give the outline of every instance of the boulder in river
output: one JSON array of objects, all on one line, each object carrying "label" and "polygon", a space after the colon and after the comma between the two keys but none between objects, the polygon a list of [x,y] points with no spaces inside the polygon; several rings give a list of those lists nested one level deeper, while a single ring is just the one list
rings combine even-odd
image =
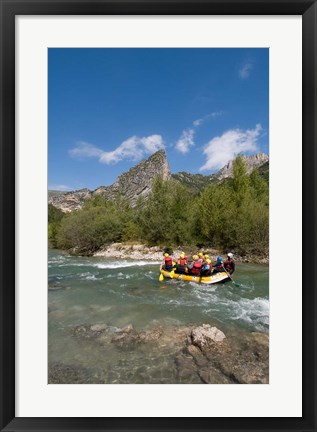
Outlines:
[{"label": "boulder in river", "polygon": [[202,351],[211,346],[215,343],[222,343],[226,337],[225,334],[216,327],[213,327],[207,324],[202,324],[204,325],[196,327],[192,330],[191,335],[192,343],[200,348]]}]

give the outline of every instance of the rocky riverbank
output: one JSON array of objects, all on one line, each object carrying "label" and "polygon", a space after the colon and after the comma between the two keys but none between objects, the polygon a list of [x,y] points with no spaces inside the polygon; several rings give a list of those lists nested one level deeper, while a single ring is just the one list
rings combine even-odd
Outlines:
[{"label": "rocky riverbank", "polygon": [[[155,261],[162,261],[162,255],[164,248],[159,246],[155,246],[151,247],[141,244],[114,243],[106,246],[94,253],[94,256],[108,258],[110,258],[140,260]],[[235,260],[237,262],[267,264],[269,263],[269,256],[250,256],[252,255],[241,256],[237,254],[234,254]],[[209,255],[213,260],[219,255],[225,257],[225,252],[212,248],[207,248],[202,250]],[[183,251],[190,256],[196,251],[191,248],[185,246],[183,247],[178,247],[173,250],[173,256],[178,257],[181,251]]]},{"label": "rocky riverbank", "polygon": [[269,339],[267,334],[255,332],[251,333],[237,332],[226,335],[220,330],[207,324],[169,327],[158,326],[148,330],[137,331],[131,324],[119,329],[103,323],[91,325],[79,325],[71,329],[72,337],[80,344],[87,344],[92,351],[103,350],[106,358],[111,359],[112,349],[120,353],[120,361],[116,363],[111,362],[102,368],[96,366],[89,368],[82,365],[55,363],[49,365],[49,383],[61,384],[72,383],[152,383],[161,384],[165,383],[226,384],[267,384],[269,380]]}]

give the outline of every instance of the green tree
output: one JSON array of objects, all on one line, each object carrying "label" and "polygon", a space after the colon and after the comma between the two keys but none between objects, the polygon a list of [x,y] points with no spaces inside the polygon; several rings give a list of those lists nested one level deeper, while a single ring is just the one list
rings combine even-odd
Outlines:
[{"label": "green tree", "polygon": [[227,243],[229,238],[233,237],[233,233],[231,228],[232,224],[231,222],[236,210],[235,202],[233,198],[234,196],[230,187],[222,185],[212,185],[204,190],[199,201],[199,209],[201,232],[205,240],[217,246],[224,247]]},{"label": "green tree", "polygon": [[136,211],[132,208],[129,202],[124,198],[120,196],[116,199],[114,203],[116,210],[119,215],[119,219],[122,231],[122,241],[132,241],[139,240],[141,235],[140,229],[137,223],[136,215]]},{"label": "green tree", "polygon": [[143,207],[139,209],[138,217],[137,218],[141,231],[142,237],[151,244],[156,244],[169,242],[172,231],[172,217],[170,209],[171,209],[172,202],[170,182],[164,181],[161,177],[157,177],[153,184],[152,190],[147,199],[146,202],[142,202]]},{"label": "green tree", "polygon": [[159,176],[155,181],[151,192],[147,200],[138,202],[138,210],[137,221],[140,227],[142,238],[152,244],[182,244],[191,241],[193,220],[191,209],[193,205],[194,198],[187,188],[173,180],[164,180]]},{"label": "green tree", "polygon": [[56,247],[57,243],[57,236],[59,228],[60,228],[61,222],[65,214],[59,209],[53,206],[52,204],[48,204],[48,239],[49,247]]},{"label": "green tree", "polygon": [[64,215],[64,214],[62,211],[51,204],[48,204],[48,221],[49,223],[54,222],[60,222],[62,219]]},{"label": "green tree", "polygon": [[241,155],[239,155],[233,162],[233,168],[232,166],[233,173],[233,177],[231,181],[232,188],[234,193],[235,200],[238,206],[241,205],[242,201],[247,198],[250,193],[250,179],[248,175],[247,176],[247,171],[245,163]]},{"label": "green tree", "polygon": [[79,254],[87,255],[91,254],[105,244],[122,240],[122,227],[120,221],[120,216],[114,204],[101,197],[97,197],[86,202],[82,210],[68,214],[62,221],[57,236],[57,246],[64,249],[72,250]]},{"label": "green tree", "polygon": [[259,200],[267,204],[268,206],[269,198],[269,189],[268,182],[260,175],[258,170],[256,169],[254,170],[253,170],[250,176],[250,182],[254,199]]},{"label": "green tree", "polygon": [[227,249],[233,249],[242,253],[266,253],[268,249],[269,234],[268,189],[267,182],[260,177],[255,170],[250,176],[247,173],[246,167],[242,157],[238,157],[233,164],[233,178],[225,182],[215,185],[210,186],[203,191],[199,199],[199,223],[203,240],[210,243],[216,247]]}]

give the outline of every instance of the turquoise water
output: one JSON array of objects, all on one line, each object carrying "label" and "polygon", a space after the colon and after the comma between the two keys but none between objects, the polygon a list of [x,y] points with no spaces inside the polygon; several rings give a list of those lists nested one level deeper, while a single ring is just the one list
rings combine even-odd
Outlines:
[{"label": "turquoise water", "polygon": [[[230,282],[213,286],[200,285],[190,282],[171,280],[159,282],[159,263],[100,258],[72,257],[61,251],[49,250],[48,257],[48,353],[49,363],[60,362],[99,368],[105,360],[105,348],[92,352],[90,347],[80,343],[72,336],[71,329],[78,325],[104,323],[115,328],[120,328],[131,323],[138,331],[151,329],[160,325],[173,326],[204,323],[214,325],[225,332],[235,330],[269,332],[269,267],[264,265],[244,264],[237,265],[234,278],[239,287]],[[111,363],[116,363],[118,354],[112,347],[107,352],[107,369]]]}]

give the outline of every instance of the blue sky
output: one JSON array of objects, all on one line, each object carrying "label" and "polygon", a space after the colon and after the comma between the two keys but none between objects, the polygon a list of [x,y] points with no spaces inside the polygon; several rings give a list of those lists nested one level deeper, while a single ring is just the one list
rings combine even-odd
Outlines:
[{"label": "blue sky", "polygon": [[238,153],[251,154],[269,151],[269,49],[132,49],[54,49],[48,49],[48,145],[49,189],[62,190],[72,190],[84,188],[94,189],[99,186],[112,184],[118,176],[160,148],[165,148],[172,173],[184,171],[193,173],[210,174],[217,171]]}]

